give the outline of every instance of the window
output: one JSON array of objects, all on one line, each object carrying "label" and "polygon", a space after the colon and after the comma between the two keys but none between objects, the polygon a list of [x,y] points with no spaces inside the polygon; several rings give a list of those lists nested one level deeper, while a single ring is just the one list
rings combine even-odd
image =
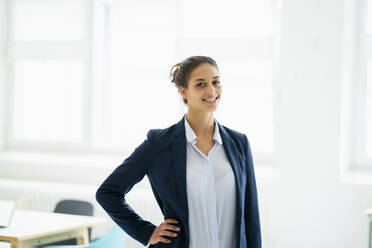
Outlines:
[{"label": "window", "polygon": [[357,83],[355,89],[357,92],[355,96],[355,109],[360,111],[355,111],[356,115],[355,120],[356,120],[355,129],[357,133],[356,137],[357,137],[355,148],[356,159],[358,166],[372,166],[372,45],[372,1],[366,0],[360,3],[359,9],[362,13],[359,25],[360,27],[358,43],[360,44],[359,48],[356,52],[359,66],[355,69],[355,78]]},{"label": "window", "polygon": [[347,0],[345,4],[344,40],[343,79],[341,99],[341,131],[340,142],[341,174],[342,178],[348,181],[363,182],[369,183],[370,181],[368,170],[372,168],[372,45],[372,0],[352,1]]},{"label": "window", "polygon": [[191,55],[207,55],[215,58],[220,68],[223,87],[223,98],[215,117],[220,123],[247,134],[254,152],[265,158],[272,158],[275,154],[275,134],[274,130],[276,98],[275,80],[277,68],[280,27],[279,4],[276,0],[225,1],[167,0],[152,1],[148,0],[125,1],[113,0],[15,0],[10,2],[10,36],[8,44],[10,71],[9,85],[11,116],[8,122],[9,134],[6,141],[10,148],[33,147],[68,150],[123,152],[129,152],[144,139],[149,128],[164,128],[179,120],[186,111],[176,88],[172,86],[168,77],[172,65]]},{"label": "window", "polygon": [[8,42],[9,80],[10,114],[8,122],[7,143],[8,147],[44,147],[55,146],[67,148],[80,145],[88,141],[88,136],[85,131],[88,122],[86,117],[88,98],[86,94],[90,61],[89,18],[89,2],[85,0],[44,1],[36,0],[16,0],[9,1],[10,19],[9,37]]}]

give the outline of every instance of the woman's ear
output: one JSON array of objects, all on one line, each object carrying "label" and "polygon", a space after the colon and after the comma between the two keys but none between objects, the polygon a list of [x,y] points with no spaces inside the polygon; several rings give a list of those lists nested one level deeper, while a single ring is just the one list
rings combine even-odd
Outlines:
[{"label": "woman's ear", "polygon": [[184,99],[187,99],[187,89],[183,87],[180,87],[179,90],[178,90],[181,95]]}]

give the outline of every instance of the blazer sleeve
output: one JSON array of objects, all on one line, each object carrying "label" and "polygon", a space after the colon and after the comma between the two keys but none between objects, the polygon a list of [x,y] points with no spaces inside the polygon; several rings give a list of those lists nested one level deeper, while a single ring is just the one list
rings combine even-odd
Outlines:
[{"label": "blazer sleeve", "polygon": [[245,223],[246,239],[248,248],[261,248],[262,246],[261,235],[260,222],[258,201],[256,183],[251,150],[249,142],[245,134],[244,136],[245,142],[245,146],[246,168],[247,178],[245,196],[245,208],[244,215]]},{"label": "blazer sleeve", "polygon": [[[122,164],[117,167],[105,180],[98,189],[96,193],[96,200],[108,214],[112,219],[119,226],[130,236],[146,246],[152,234],[156,227],[154,224],[144,220],[126,203],[125,196],[135,184],[141,181],[147,172],[147,166],[149,161],[150,147],[148,138],[139,145],[129,157],[124,160]],[[149,137],[150,130],[146,136]]]}]

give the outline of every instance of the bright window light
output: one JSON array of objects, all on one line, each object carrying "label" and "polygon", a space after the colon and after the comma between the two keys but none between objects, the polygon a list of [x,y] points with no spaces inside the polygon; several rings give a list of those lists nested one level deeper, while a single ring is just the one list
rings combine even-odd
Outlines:
[{"label": "bright window light", "polygon": [[13,138],[26,141],[33,140],[37,141],[64,142],[76,143],[82,141],[84,111],[83,110],[84,82],[84,67],[82,62],[78,60],[55,60],[51,61],[17,61],[14,65],[14,97],[13,102],[14,106],[13,119]]},{"label": "bright window light", "polygon": [[56,1],[14,0],[14,13],[13,17],[14,29],[14,41],[19,42],[44,41],[82,40],[85,34],[86,16],[85,8],[81,1]]}]

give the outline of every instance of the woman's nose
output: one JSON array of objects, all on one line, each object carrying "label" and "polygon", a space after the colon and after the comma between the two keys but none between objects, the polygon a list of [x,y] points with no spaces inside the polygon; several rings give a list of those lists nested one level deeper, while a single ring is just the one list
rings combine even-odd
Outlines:
[{"label": "woman's nose", "polygon": [[212,94],[210,95],[214,95],[215,91],[215,87],[211,84],[208,84],[207,89],[206,88],[207,93]]}]

